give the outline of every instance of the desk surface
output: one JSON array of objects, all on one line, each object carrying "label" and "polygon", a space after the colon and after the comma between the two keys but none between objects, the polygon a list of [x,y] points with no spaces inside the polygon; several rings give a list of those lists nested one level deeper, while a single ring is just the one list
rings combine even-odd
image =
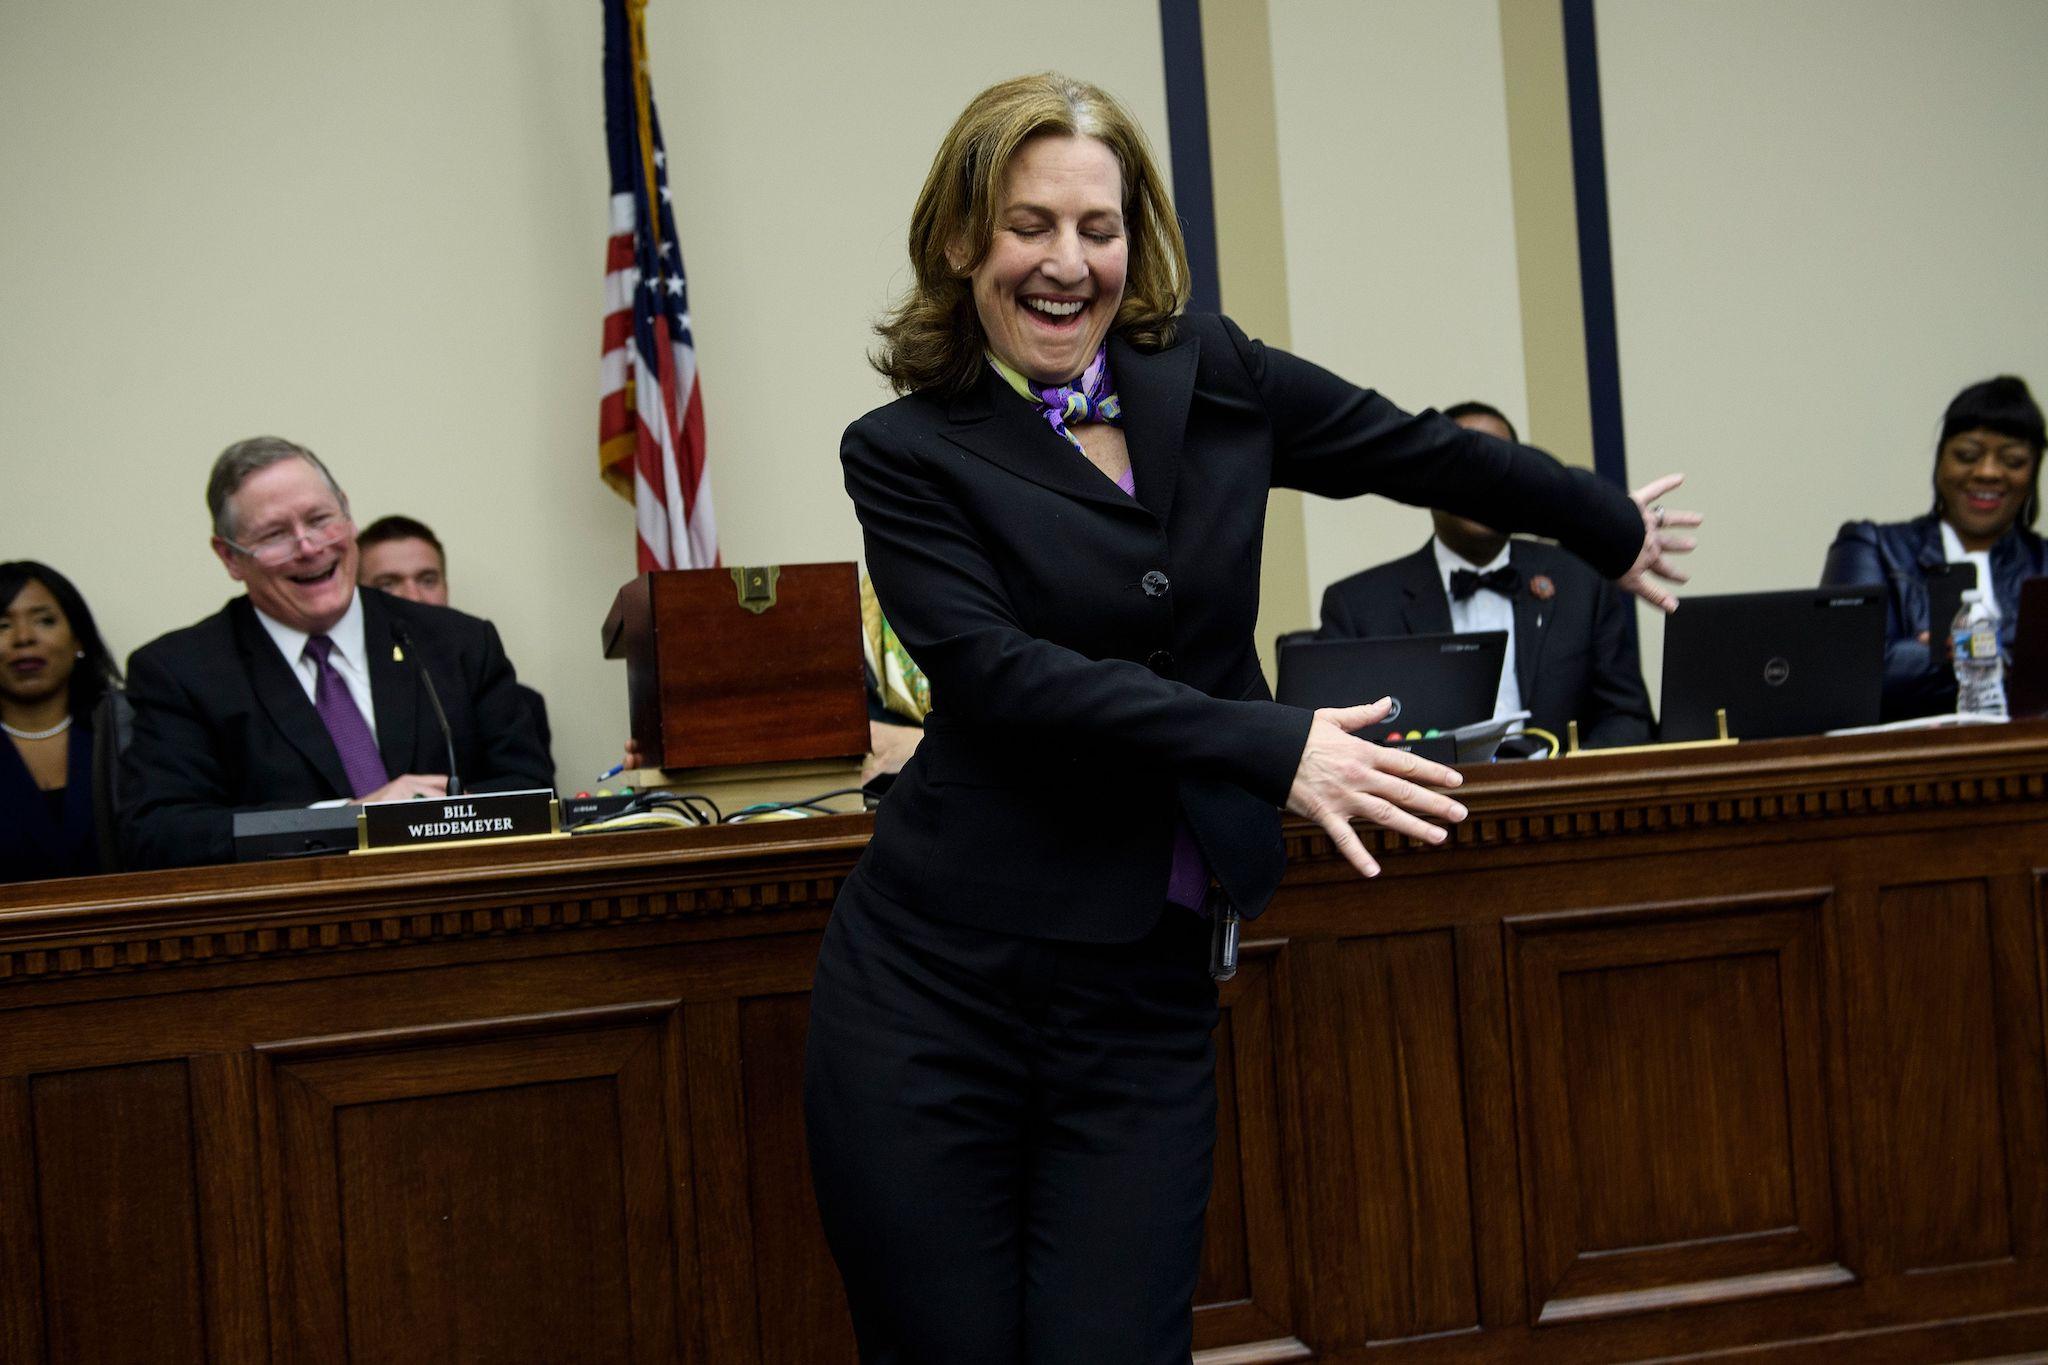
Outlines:
[{"label": "desk surface", "polygon": [[[1385,875],[1358,880],[1311,825],[1289,822],[1290,874],[1222,997],[1216,1182],[1197,1308],[1197,1343],[1212,1360],[1622,1360],[1778,1345],[1779,1358],[1906,1360],[1998,1355],[2048,1345],[2048,1053],[2042,883],[2048,875],[2048,724],[1499,765],[1470,775],[1470,820],[1441,848],[1373,834]],[[870,819],[852,817],[47,882],[0,889],[0,1190],[35,1194],[0,1201],[0,1359],[852,1360],[843,1307],[809,1199],[798,1088],[810,961],[838,884],[866,843]]]}]

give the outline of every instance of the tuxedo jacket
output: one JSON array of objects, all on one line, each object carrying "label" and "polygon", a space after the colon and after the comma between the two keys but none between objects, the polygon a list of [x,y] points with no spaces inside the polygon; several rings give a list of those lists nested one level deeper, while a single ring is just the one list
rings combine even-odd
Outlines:
[{"label": "tuxedo jacket", "polygon": [[1432,412],[1417,416],[1308,362],[1252,341],[1225,318],[1186,316],[1172,345],[1147,353],[1114,336],[1108,346],[1136,491],[1127,496],[990,371],[963,393],[916,392],[858,419],[844,435],[841,466],[863,530],[867,564],[885,614],[932,684],[924,739],[881,806],[860,872],[879,893],[936,917],[1029,937],[1108,943],[1140,938],[1163,910],[1176,814],[1184,816],[1218,884],[1246,918],[1264,909],[1282,872],[1281,815],[1312,715],[1273,703],[1253,645],[1267,490],[1279,485],[1336,497],[1375,492],[1561,538],[1610,574],[1626,571],[1643,539],[1640,512],[1618,489],[1535,451],[1468,431]]},{"label": "tuxedo jacket", "polygon": [[[134,868],[232,861],[232,814],[239,810],[304,806],[351,795],[340,756],[304,688],[245,598],[236,598],[215,615],[144,646],[130,658],[128,696],[134,708],[133,734],[120,768],[120,834],[125,861]],[[552,773],[494,626],[449,608],[419,604],[364,587],[364,637],[378,745],[388,774],[440,773],[448,769],[447,746],[417,670],[430,669],[452,732],[459,775],[467,791],[515,790],[552,786]],[[422,657],[399,657],[395,626],[402,627]]]},{"label": "tuxedo jacket", "polygon": [[[1579,720],[1581,741],[1587,748],[1646,743],[1653,737],[1651,708],[1641,673],[1633,624],[1633,599],[1571,554],[1548,544],[1511,539],[1508,562],[1522,573],[1523,583],[1513,600],[1516,677],[1524,707],[1532,713],[1531,723],[1563,739],[1569,719]],[[1450,605],[1431,543],[1418,552],[1340,580],[1325,590],[1319,638],[1356,638],[1441,634],[1453,631]],[[1547,580],[1552,592],[1546,598],[1531,589],[1538,578]]]}]

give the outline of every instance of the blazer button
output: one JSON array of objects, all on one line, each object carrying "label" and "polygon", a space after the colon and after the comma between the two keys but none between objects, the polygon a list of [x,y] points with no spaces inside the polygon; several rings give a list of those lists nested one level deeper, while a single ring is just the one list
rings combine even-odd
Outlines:
[{"label": "blazer button", "polygon": [[1163,676],[1169,674],[1174,668],[1177,662],[1174,655],[1169,651],[1163,649],[1153,651],[1148,657],[1147,664],[1154,672]]},{"label": "blazer button", "polygon": [[1141,585],[1146,595],[1156,597],[1166,594],[1170,587],[1170,581],[1167,575],[1160,571],[1154,570],[1144,574],[1141,580]]}]

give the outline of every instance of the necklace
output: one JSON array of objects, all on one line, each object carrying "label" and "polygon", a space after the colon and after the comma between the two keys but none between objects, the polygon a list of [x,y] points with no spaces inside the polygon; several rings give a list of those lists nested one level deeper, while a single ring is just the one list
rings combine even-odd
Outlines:
[{"label": "necklace", "polygon": [[64,719],[52,727],[39,731],[22,730],[0,721],[0,729],[14,738],[26,741],[38,741],[53,738],[67,731],[72,724],[72,717],[67,715]]}]

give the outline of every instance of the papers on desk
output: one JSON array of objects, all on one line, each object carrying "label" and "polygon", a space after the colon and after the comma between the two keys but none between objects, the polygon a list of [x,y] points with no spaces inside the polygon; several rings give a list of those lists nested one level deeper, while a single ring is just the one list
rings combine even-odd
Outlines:
[{"label": "papers on desk", "polygon": [[1941,729],[1972,725],[2007,723],[2008,717],[1970,712],[1959,712],[1933,716],[1919,717],[1873,725],[1842,728],[1824,732],[1829,736],[1842,736]]}]

